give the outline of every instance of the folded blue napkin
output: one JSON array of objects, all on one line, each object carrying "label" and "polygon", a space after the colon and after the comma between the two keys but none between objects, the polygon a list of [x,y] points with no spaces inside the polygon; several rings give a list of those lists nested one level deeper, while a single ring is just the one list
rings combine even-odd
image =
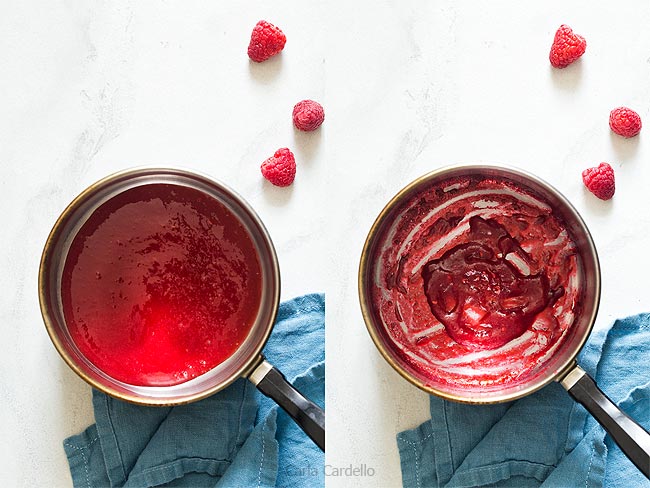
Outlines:
[{"label": "folded blue napkin", "polygon": [[[648,487],[650,483],[624,455],[602,428],[581,406],[574,402],[559,384],[554,383],[531,395],[510,403],[487,406],[474,406],[445,401],[432,395],[430,402],[431,420],[412,430],[401,432],[397,436],[404,487],[469,487],[488,486],[511,487]],[[642,314],[615,321],[611,327],[594,333],[580,355],[578,363],[597,381],[600,388],[629,415],[646,429],[650,429],[650,314]]]},{"label": "folded blue napkin", "polygon": [[[96,423],[80,434],[66,439],[64,445],[75,487],[131,487],[154,486],[187,487],[270,487],[277,486],[316,487],[324,485],[323,472],[324,454],[274,402],[259,393],[248,380],[239,379],[228,388],[201,401],[177,407],[143,407],[120,401],[94,390],[93,405]],[[324,294],[309,294],[281,304],[275,326],[264,351],[268,360],[282,371],[307,398],[324,407],[324,323],[325,311]]]}]

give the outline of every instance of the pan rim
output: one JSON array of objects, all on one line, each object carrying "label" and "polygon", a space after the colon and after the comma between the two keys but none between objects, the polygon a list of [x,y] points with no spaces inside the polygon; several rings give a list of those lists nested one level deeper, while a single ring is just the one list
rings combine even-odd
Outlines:
[{"label": "pan rim", "polygon": [[[241,377],[247,376],[262,359],[261,353],[271,334],[279,308],[281,282],[277,254],[269,233],[260,218],[250,204],[240,195],[224,183],[200,172],[179,167],[139,166],[112,173],[89,185],[68,204],[58,217],[47,237],[41,256],[38,275],[39,304],[46,330],[57,351],[64,361],[76,374],[93,387],[111,396],[134,404],[150,406],[172,406],[190,403],[207,397],[225,388]],[[64,226],[79,210],[81,206],[100,191],[120,182],[142,177],[157,177],[155,176],[185,178],[205,184],[226,195],[240,208],[253,223],[264,248],[265,256],[259,255],[260,260],[266,257],[270,267],[269,282],[262,284],[270,290],[269,305],[266,315],[266,320],[260,326],[260,336],[247,356],[228,377],[196,392],[166,397],[162,396],[144,396],[140,394],[114,388],[103,383],[86,372],[71,356],[65,346],[65,342],[58,333],[53,312],[50,308],[51,266],[56,241],[61,237]],[[146,391],[163,391],[186,383],[165,387],[141,386],[136,389]],[[254,229],[249,229],[252,235]],[[233,357],[238,350],[228,359]]]},{"label": "pan rim", "polygon": [[[575,359],[584,346],[594,327],[600,302],[601,288],[601,274],[598,256],[591,234],[580,214],[565,196],[549,183],[527,171],[513,166],[495,163],[465,164],[460,163],[444,166],[419,176],[400,189],[386,204],[375,219],[369,231],[363,246],[358,269],[358,297],[365,326],[375,346],[383,357],[400,376],[427,393],[455,402],[471,404],[491,404],[507,402],[518,399],[533,393],[554,381],[559,381],[563,375],[567,371],[576,363]],[[426,383],[407,370],[383,343],[369,305],[371,300],[366,285],[366,278],[372,269],[370,261],[371,250],[377,238],[382,225],[393,209],[399,205],[413,190],[434,180],[460,171],[478,172],[487,170],[505,172],[504,176],[513,175],[534,182],[553,194],[576,220],[585,239],[589,256],[593,259],[594,269],[594,282],[589,285],[594,287],[594,294],[592,311],[586,319],[588,324],[581,336],[575,343],[572,350],[565,360],[551,371],[537,375],[539,379],[526,386],[511,392],[484,396],[462,395],[441,390]]]}]

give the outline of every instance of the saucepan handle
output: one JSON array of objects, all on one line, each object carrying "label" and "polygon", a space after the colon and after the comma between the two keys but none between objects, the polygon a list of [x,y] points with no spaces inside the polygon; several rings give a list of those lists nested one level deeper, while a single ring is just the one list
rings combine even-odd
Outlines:
[{"label": "saucepan handle", "polygon": [[319,406],[307,399],[287,381],[282,373],[264,359],[249,375],[249,380],[264,394],[273,400],[289,414],[303,431],[308,435],[321,450],[325,451],[325,412]]},{"label": "saucepan handle", "polygon": [[584,406],[605,429],[625,454],[637,467],[644,475],[650,479],[650,434],[622,411],[599,389],[595,382],[583,369],[576,365],[564,377],[560,382],[570,395],[578,402]]}]

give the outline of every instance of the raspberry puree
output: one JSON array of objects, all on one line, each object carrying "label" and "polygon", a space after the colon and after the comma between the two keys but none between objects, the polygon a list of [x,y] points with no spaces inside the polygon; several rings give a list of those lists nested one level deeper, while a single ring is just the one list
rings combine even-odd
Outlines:
[{"label": "raspberry puree", "polygon": [[534,375],[564,341],[578,311],[581,294],[581,264],[569,231],[548,202],[533,191],[505,178],[469,176],[447,180],[415,193],[401,208],[381,232],[372,259],[376,264],[370,295],[376,313],[385,327],[384,335],[391,349],[429,385],[444,390],[475,387],[483,390],[524,381]]},{"label": "raspberry puree", "polygon": [[255,321],[261,298],[260,263],[253,243],[247,231],[234,214],[217,200],[193,188],[168,184],[148,184],[124,191],[98,207],[80,229],[72,242],[62,274],[62,299],[65,318],[72,338],[82,353],[96,366],[115,379],[134,385],[157,386],[178,384],[205,373],[231,356],[246,337]]}]

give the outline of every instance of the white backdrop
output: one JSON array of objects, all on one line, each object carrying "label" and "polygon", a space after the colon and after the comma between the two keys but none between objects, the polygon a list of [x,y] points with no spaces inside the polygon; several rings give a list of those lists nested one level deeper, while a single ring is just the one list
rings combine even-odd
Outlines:
[{"label": "white backdrop", "polygon": [[[48,340],[39,314],[36,284],[40,251],[51,226],[63,207],[88,184],[114,171],[141,164],[179,165],[207,173],[230,184],[254,206],[269,229],[280,256],[284,298],[312,291],[327,291],[327,464],[335,468],[367,466],[375,476],[329,476],[328,486],[395,486],[401,483],[395,433],[415,426],[427,418],[427,396],[400,378],[379,356],[367,335],[358,306],[356,276],[359,256],[369,226],[388,199],[410,180],[441,165],[463,162],[503,162],[532,171],[559,188],[574,203],[590,227],[600,254],[604,282],[599,327],[619,316],[650,309],[650,275],[649,150],[646,139],[650,130],[650,4],[641,0],[622,3],[566,2],[345,1],[275,2],[107,2],[29,0],[4,3],[0,17],[0,169],[0,206],[4,214],[2,246],[0,312],[4,354],[0,355],[0,438],[1,486],[67,486],[71,484],[61,442],[91,424],[90,388],[67,369]],[[250,63],[245,53],[253,25],[262,18],[279,25],[288,37],[283,54],[260,65]],[[563,71],[550,68],[548,53],[555,29],[564,22],[588,39],[584,58]],[[273,188],[259,175],[259,164],[281,146],[294,149],[299,170],[293,187]],[[580,172],[603,161],[610,162],[616,171],[617,193],[611,202],[598,201],[583,189]],[[610,109],[625,104],[637,110],[648,126],[636,139],[624,140],[610,133],[607,122]],[[321,101],[327,117],[319,132],[299,134],[291,127],[291,108],[304,97]]]}]

